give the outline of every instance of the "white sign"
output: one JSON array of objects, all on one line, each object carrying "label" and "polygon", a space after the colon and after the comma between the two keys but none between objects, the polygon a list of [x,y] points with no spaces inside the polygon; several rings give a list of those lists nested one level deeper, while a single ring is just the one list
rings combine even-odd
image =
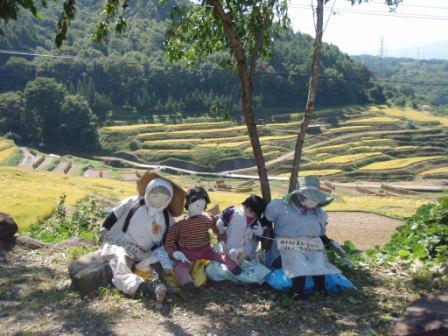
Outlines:
[{"label": "white sign", "polygon": [[324,246],[322,240],[319,238],[304,237],[292,238],[280,238],[282,237],[276,239],[278,249],[283,251],[292,250],[300,251],[304,252],[319,251],[324,251]]}]

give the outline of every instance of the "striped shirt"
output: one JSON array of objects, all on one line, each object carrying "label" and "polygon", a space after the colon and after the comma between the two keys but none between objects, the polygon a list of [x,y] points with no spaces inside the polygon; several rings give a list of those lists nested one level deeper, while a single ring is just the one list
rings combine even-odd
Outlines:
[{"label": "striped shirt", "polygon": [[167,253],[171,256],[174,251],[179,247],[188,249],[206,245],[210,245],[211,240],[210,238],[209,229],[212,229],[214,233],[218,236],[218,241],[225,241],[225,234],[219,234],[219,231],[216,226],[216,222],[214,218],[207,214],[203,214],[186,218],[176,223],[169,228],[164,241],[164,245]]}]

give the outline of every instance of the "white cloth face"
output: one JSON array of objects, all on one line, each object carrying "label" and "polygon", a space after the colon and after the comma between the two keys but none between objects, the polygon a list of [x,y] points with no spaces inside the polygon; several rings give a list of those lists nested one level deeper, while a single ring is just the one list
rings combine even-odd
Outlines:
[{"label": "white cloth face", "polygon": [[318,205],[318,203],[313,200],[306,198],[302,200],[303,205],[308,209],[313,209],[317,207]]},{"label": "white cloth face", "polygon": [[145,195],[145,199],[147,204],[149,208],[153,208],[159,211],[163,210],[168,206],[172,199],[173,195],[173,187],[170,182],[164,179],[160,178],[154,178],[148,185],[146,189]]},{"label": "white cloth face", "polygon": [[200,215],[204,210],[206,205],[206,201],[203,199],[199,199],[193,202],[188,205],[189,215],[192,216]]}]

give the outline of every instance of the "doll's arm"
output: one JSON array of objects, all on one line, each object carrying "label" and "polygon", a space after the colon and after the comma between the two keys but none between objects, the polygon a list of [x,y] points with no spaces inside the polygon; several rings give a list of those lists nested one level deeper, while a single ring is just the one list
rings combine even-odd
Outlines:
[{"label": "doll's arm", "polygon": [[169,256],[172,256],[173,252],[177,249],[177,243],[179,236],[179,234],[180,222],[177,222],[169,228],[165,238],[164,240],[164,244],[166,252]]}]

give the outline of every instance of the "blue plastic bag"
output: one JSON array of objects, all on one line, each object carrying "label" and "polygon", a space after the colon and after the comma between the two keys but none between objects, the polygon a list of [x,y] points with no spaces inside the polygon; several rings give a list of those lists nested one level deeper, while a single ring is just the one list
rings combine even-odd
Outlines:
[{"label": "blue plastic bag", "polygon": [[[351,281],[341,274],[336,274],[332,275],[325,275],[325,286],[328,292],[337,293],[341,291],[345,288],[351,288],[356,289],[356,288]],[[266,282],[272,287],[277,290],[286,291],[292,287],[292,280],[288,278],[282,269],[276,269],[271,272],[266,278]],[[305,280],[305,293],[312,293],[314,289],[314,282],[311,276],[307,276]]]}]

